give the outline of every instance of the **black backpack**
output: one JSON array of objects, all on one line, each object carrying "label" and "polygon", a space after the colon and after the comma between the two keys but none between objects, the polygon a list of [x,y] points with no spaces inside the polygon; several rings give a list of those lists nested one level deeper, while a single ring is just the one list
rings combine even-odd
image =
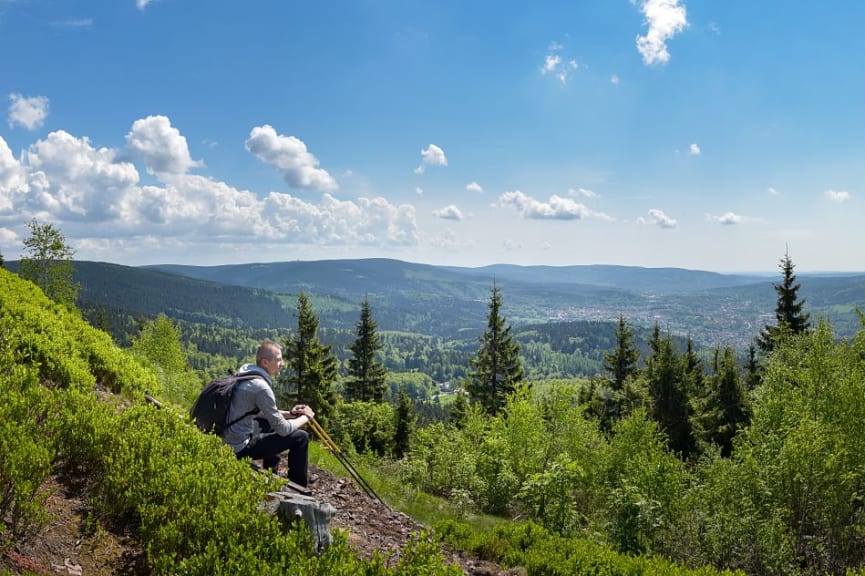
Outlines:
[{"label": "black backpack", "polygon": [[235,386],[238,382],[259,377],[254,374],[228,375],[209,382],[200,393],[190,412],[191,417],[201,431],[214,433],[220,436],[231,426],[248,416],[259,412],[257,408],[240,416],[232,421],[228,421],[228,414]]}]

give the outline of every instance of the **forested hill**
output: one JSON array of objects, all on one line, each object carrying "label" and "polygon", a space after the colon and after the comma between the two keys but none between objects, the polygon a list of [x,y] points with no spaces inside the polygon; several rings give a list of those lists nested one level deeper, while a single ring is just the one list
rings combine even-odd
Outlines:
[{"label": "forested hill", "polygon": [[[368,297],[381,330],[403,331],[445,338],[463,338],[483,329],[492,284],[503,290],[503,312],[510,323],[521,325],[574,320],[615,321],[621,313],[634,326],[650,327],[657,323],[674,333],[691,335],[696,341],[711,346],[720,343],[746,346],[763,325],[774,321],[775,293],[773,286],[780,278],[724,275],[701,271],[610,266],[582,266],[562,267],[497,265],[481,268],[438,267],[386,259],[264,263],[206,267],[173,265],[138,267],[83,261],[74,262],[82,304],[120,310],[141,317],[164,313],[170,317],[204,324],[248,328],[283,328],[295,325],[296,295],[302,291],[309,295],[323,327],[353,329],[363,299]],[[831,276],[800,275],[801,293],[813,318],[827,317],[840,337],[853,334],[859,325],[855,307],[865,308],[865,275]],[[17,262],[8,262],[9,267],[16,270]]]},{"label": "forested hill", "polygon": [[455,284],[477,286],[485,294],[493,280],[516,285],[546,285],[611,288],[648,295],[677,293],[767,282],[768,277],[749,275],[728,275],[704,271],[673,268],[651,268],[603,265],[563,266],[524,266],[501,264],[475,268],[425,265],[390,259],[300,261],[214,266],[161,265],[146,267],[166,272],[228,284],[261,288],[282,292],[295,292],[309,286],[326,293],[356,293],[415,290],[421,292],[428,290],[430,282],[439,289]]}]

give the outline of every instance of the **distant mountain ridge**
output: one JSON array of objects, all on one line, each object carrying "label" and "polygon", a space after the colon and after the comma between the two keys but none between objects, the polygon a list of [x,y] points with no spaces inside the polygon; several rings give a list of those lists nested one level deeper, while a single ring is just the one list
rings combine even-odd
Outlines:
[{"label": "distant mountain ridge", "polygon": [[[164,265],[136,267],[76,260],[76,281],[81,284],[81,302],[124,310],[136,317],[162,313],[175,318],[230,327],[291,329],[296,322],[296,298],[301,291],[309,295],[323,327],[353,330],[363,299],[368,298],[381,330],[410,332],[448,339],[479,333],[485,327],[488,302],[493,284],[502,290],[504,315],[511,324],[520,325],[576,320],[615,321],[622,314],[632,325],[646,327],[657,325],[676,334],[688,335],[704,345],[728,344],[746,346],[766,323],[774,324],[775,278],[666,268],[662,269],[600,265],[563,267],[496,265],[474,268],[425,265],[389,259],[362,259],[280,262],[214,266]],[[839,336],[849,336],[859,329],[858,307],[865,310],[865,275],[800,275],[801,294],[814,321],[828,317]]]},{"label": "distant mountain ridge", "polygon": [[420,264],[391,259],[374,258],[370,259],[299,261],[208,266],[172,265],[156,265],[142,267],[200,279],[285,292],[294,290],[298,285],[297,278],[316,278],[316,285],[330,285],[330,289],[348,289],[348,281],[355,283],[358,289],[374,288],[382,290],[382,280],[389,286],[397,286],[405,282],[441,281],[498,282],[510,282],[530,284],[581,285],[617,289],[652,294],[665,294],[728,287],[770,281],[765,277],[746,275],[728,275],[712,272],[674,268],[648,268],[616,265],[526,266],[498,264],[474,268]]}]

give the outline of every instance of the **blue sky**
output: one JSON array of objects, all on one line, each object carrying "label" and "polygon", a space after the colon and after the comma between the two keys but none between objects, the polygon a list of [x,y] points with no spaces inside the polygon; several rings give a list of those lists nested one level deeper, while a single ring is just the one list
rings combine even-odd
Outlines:
[{"label": "blue sky", "polygon": [[80,258],[129,264],[174,263],[201,264],[380,257],[443,265],[477,266],[495,263],[533,265],[614,264],[737,272],[774,271],[786,249],[802,271],[865,271],[865,227],[862,222],[865,187],[865,64],[861,46],[865,1],[833,0],[814,5],[766,0],[638,0],[499,2],[380,0],[294,2],[283,0],[189,2],[184,0],[0,0],[0,97],[5,115],[0,124],[0,251],[6,259],[19,258],[31,219],[59,226]]}]

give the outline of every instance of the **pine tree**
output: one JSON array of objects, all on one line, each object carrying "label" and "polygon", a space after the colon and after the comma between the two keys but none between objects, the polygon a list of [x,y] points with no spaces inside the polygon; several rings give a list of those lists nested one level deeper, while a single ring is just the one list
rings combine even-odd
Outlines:
[{"label": "pine tree", "polygon": [[410,446],[411,436],[414,430],[416,422],[416,416],[413,409],[413,404],[411,400],[404,390],[400,390],[399,399],[396,409],[395,414],[396,419],[394,437],[394,454],[396,458],[401,458],[409,452]]},{"label": "pine tree", "polygon": [[280,399],[285,405],[308,404],[316,413],[316,418],[326,425],[327,419],[334,411],[336,400],[334,386],[338,373],[338,362],[330,347],[321,343],[317,334],[319,322],[306,294],[302,293],[298,295],[297,310],[298,323],[297,332],[292,334],[284,341],[285,375],[280,381],[285,387]]},{"label": "pine tree", "polygon": [[473,400],[480,402],[486,412],[495,416],[506,404],[508,394],[512,393],[523,379],[524,375],[519,345],[513,338],[510,325],[505,325],[505,319],[501,314],[501,291],[494,285],[489,305],[488,321],[487,328],[480,338],[480,346],[476,356],[470,362],[471,366],[466,388]]},{"label": "pine tree", "polygon": [[625,320],[623,315],[620,315],[615,333],[616,341],[615,351],[604,354],[604,368],[610,374],[612,390],[621,391],[624,387],[627,380],[637,374],[640,354],[636,347],[634,333]]},{"label": "pine tree", "polygon": [[455,400],[450,404],[448,412],[448,422],[452,424],[458,429],[462,429],[468,416],[468,411],[469,407],[466,395],[462,390],[457,390]]},{"label": "pine tree", "polygon": [[366,297],[362,304],[360,319],[356,325],[356,338],[349,348],[352,355],[349,359],[348,370],[349,378],[346,382],[346,394],[349,400],[383,402],[386,389],[386,380],[387,370],[377,357],[382,347],[380,339],[376,331],[377,325],[372,318],[371,307]]},{"label": "pine tree", "polygon": [[761,368],[757,358],[756,346],[752,343],[748,347],[748,359],[746,367],[746,385],[748,390],[752,391],[758,387],[762,381]]},{"label": "pine tree", "polygon": [[767,325],[758,336],[757,342],[762,351],[767,354],[772,351],[780,338],[785,334],[797,335],[808,331],[810,327],[809,313],[803,313],[804,299],[798,300],[798,291],[802,285],[797,283],[794,271],[795,266],[787,252],[778,265],[782,271],[783,279],[781,283],[774,285],[777,296],[775,314],[777,323],[775,326]]},{"label": "pine tree", "polygon": [[73,281],[74,267],[71,261],[75,251],[68,245],[62,232],[49,223],[42,225],[34,218],[28,225],[32,234],[24,240],[25,255],[20,259],[20,275],[38,285],[48,297],[73,309],[77,301],[79,286]]},{"label": "pine tree", "polygon": [[701,440],[706,443],[714,443],[720,447],[722,456],[728,457],[732,454],[734,438],[740,429],[747,425],[750,417],[750,412],[747,402],[747,396],[741,379],[734,349],[730,347],[726,347],[721,358],[719,350],[715,350],[713,365],[713,372],[706,395],[698,403],[700,407],[699,414],[695,415],[695,427]]},{"label": "pine tree", "polygon": [[651,402],[651,416],[667,436],[670,449],[686,460],[694,451],[695,445],[691,422],[692,409],[688,392],[687,357],[679,355],[675,350],[672,336],[661,337],[659,328],[656,324],[650,344],[653,353],[647,360],[644,374]]}]

